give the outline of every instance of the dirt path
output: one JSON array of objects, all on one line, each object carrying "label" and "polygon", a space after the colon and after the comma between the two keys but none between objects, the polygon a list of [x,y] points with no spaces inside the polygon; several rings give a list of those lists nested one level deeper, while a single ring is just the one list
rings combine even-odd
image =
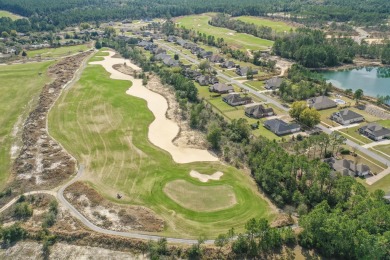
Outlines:
[{"label": "dirt path", "polygon": [[89,64],[102,65],[106,71],[110,73],[112,79],[127,80],[133,83],[132,87],[126,92],[129,95],[146,100],[149,108],[155,117],[155,119],[149,127],[148,137],[151,143],[164,150],[170,153],[173,159],[177,163],[188,163],[202,161],[218,161],[218,158],[206,150],[174,146],[173,141],[180,131],[179,125],[165,116],[168,109],[168,102],[163,96],[152,91],[142,86],[142,80],[133,78],[133,77],[120,72],[113,68],[114,65],[125,63],[133,69],[137,71],[141,70],[139,67],[133,64],[128,60],[117,58],[113,58],[114,52],[109,51],[110,56],[105,56],[103,61],[93,62]]}]

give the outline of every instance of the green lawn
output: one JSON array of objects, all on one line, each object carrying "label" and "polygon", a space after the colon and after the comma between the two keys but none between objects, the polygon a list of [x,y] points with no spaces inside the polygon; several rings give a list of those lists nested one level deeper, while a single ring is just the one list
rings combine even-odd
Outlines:
[{"label": "green lawn", "polygon": [[[116,196],[118,192],[124,195],[120,202],[125,204],[138,205],[143,205],[152,209],[166,221],[166,229],[161,234],[165,235],[196,238],[200,235],[205,235],[210,238],[227,231],[231,226],[241,231],[245,222],[252,218],[265,217],[269,219],[273,218],[268,205],[261,197],[255,184],[250,176],[236,169],[218,162],[214,163],[202,163],[176,164],[168,153],[152,145],[148,140],[148,126],[155,119],[147,107],[146,101],[124,94],[131,84],[127,81],[111,80],[108,74],[100,65],[88,65],[77,84],[73,87],[65,91],[49,114],[49,131],[79,162],[85,165],[84,178],[108,199],[117,201]],[[232,186],[237,202],[232,208],[207,213],[200,212],[182,207],[164,193],[164,188],[167,183],[177,180],[183,180],[201,189],[208,186],[215,187],[226,185]],[[192,169],[204,174],[210,174],[221,170],[224,174],[221,180],[206,183],[202,183],[188,175]]]},{"label": "green lawn", "polygon": [[209,212],[221,210],[229,208],[236,204],[236,199],[234,191],[232,187],[228,185],[202,186],[200,187],[189,182],[182,180],[176,180],[166,184],[164,188],[164,192],[173,200],[183,207],[192,210],[200,212]]},{"label": "green lawn", "polygon": [[278,21],[259,17],[249,16],[241,16],[233,18],[234,19],[242,21],[246,23],[254,24],[258,26],[266,26],[271,27],[274,31],[279,33],[288,32],[292,29],[295,29],[295,27],[288,24],[282,21]]},{"label": "green lawn", "polygon": [[212,35],[218,38],[224,38],[225,42],[235,47],[246,51],[248,49],[252,50],[267,49],[273,45],[273,41],[258,38],[248,34],[240,33],[224,28],[212,26],[208,24],[212,14],[203,14],[201,15],[194,15],[181,17],[176,19],[176,21],[179,25],[208,35]]},{"label": "green lawn", "polygon": [[355,127],[340,130],[339,132],[349,139],[350,139],[354,142],[356,142],[362,145],[370,143],[372,143],[372,140],[362,135],[358,132],[358,129],[364,125],[360,125]]},{"label": "green lawn", "polygon": [[[390,159],[390,145],[379,145],[374,147],[373,146],[373,151],[376,152],[380,155],[386,157],[384,158]],[[381,152],[379,153],[376,151],[374,150],[377,150]],[[385,154],[387,155],[384,155]]]},{"label": "green lawn", "polygon": [[27,117],[29,112],[37,100],[40,92],[42,88],[49,79],[46,75],[47,68],[53,63],[51,62],[44,62],[40,63],[34,63],[15,65],[0,66],[0,124],[0,190],[4,187],[9,176],[10,170],[11,157],[10,150],[16,140],[17,145],[20,145],[20,136],[13,136],[12,134],[15,124],[21,130],[23,123]]},{"label": "green lawn", "polygon": [[260,91],[265,90],[264,87],[264,81],[248,81],[244,83],[244,84],[257,91]]},{"label": "green lawn", "polygon": [[13,13],[7,11],[1,10],[0,11],[0,18],[3,17],[7,17],[13,19],[11,20],[15,20],[23,18],[23,17]]},{"label": "green lawn", "polygon": [[80,45],[70,46],[55,48],[47,48],[36,50],[27,51],[28,58],[29,57],[35,57],[40,55],[42,58],[45,57],[50,57],[55,58],[69,55],[74,54],[80,51],[85,51],[89,49],[90,49],[85,43],[84,45]]}]

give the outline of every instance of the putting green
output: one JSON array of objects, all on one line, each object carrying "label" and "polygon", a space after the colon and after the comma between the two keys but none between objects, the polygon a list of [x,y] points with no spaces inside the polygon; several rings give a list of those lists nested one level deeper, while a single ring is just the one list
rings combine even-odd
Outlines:
[{"label": "putting green", "polygon": [[[200,234],[212,238],[217,234],[226,232],[231,226],[240,231],[249,219],[263,217],[272,219],[274,214],[265,200],[261,198],[256,185],[250,176],[232,167],[226,166],[218,162],[210,163],[203,162],[184,164],[178,164],[174,163],[170,154],[151,144],[148,139],[148,127],[154,119],[153,115],[147,107],[146,101],[126,94],[126,92],[131,85],[130,81],[112,80],[101,65],[88,65],[78,82],[71,88],[65,90],[49,114],[49,130],[52,136],[64,146],[80,163],[86,166],[82,177],[88,182],[107,199],[129,205],[142,205],[151,209],[164,219],[166,223],[166,229],[159,235],[164,235],[197,238]],[[167,183],[180,179],[199,187],[215,186],[217,183],[207,183],[199,185],[199,181],[189,175],[191,169],[208,175],[220,171],[225,174],[218,184],[230,186],[235,195],[237,203],[230,208],[211,212],[204,212],[191,210],[180,205],[165,194],[164,189]],[[119,202],[116,198],[117,193],[123,194],[123,198]]]},{"label": "putting green", "polygon": [[203,212],[207,212],[216,211],[229,208],[233,206],[237,203],[233,188],[227,185],[207,186],[201,186],[195,185],[184,180],[176,180],[166,184],[164,188],[164,192],[174,201],[183,207],[194,211]]}]

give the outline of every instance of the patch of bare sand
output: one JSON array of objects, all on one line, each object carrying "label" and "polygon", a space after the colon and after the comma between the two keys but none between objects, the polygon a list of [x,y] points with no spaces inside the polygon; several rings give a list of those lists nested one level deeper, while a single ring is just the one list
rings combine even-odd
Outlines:
[{"label": "patch of bare sand", "polygon": [[69,202],[90,221],[96,225],[111,230],[128,232],[134,230],[153,232],[158,232],[164,230],[164,221],[155,215],[153,211],[145,207],[139,206],[120,205],[111,202],[102,197],[98,192],[81,182],[76,182],[67,188],[64,195]]},{"label": "patch of bare sand", "polygon": [[191,177],[196,178],[200,181],[203,182],[208,182],[210,180],[220,180],[220,179],[223,175],[223,173],[219,171],[214,173],[215,174],[210,175],[204,174],[202,174],[196,171],[192,170],[191,169],[190,175]]},{"label": "patch of bare sand", "polygon": [[125,74],[113,68],[115,64],[125,64],[135,71],[140,71],[141,69],[137,65],[132,64],[130,60],[113,58],[114,52],[108,51],[110,56],[105,56],[103,61],[91,62],[90,64],[102,65],[106,71],[110,73],[112,79],[125,80],[131,81],[133,83],[131,88],[126,93],[135,97],[141,98],[147,101],[148,107],[156,118],[149,126],[148,137],[151,143],[164,150],[170,153],[174,161],[178,163],[189,163],[199,161],[218,161],[218,158],[206,150],[180,147],[176,146],[173,142],[180,130],[179,125],[165,116],[168,109],[168,102],[164,97],[142,86],[142,80]]}]

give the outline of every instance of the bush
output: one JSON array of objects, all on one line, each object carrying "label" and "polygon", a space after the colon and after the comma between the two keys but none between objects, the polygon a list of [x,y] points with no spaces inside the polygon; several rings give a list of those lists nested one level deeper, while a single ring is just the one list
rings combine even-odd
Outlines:
[{"label": "bush", "polygon": [[343,148],[340,150],[340,153],[343,155],[349,155],[351,153],[350,150]]},{"label": "bush", "polygon": [[26,202],[21,202],[23,203],[17,203],[14,210],[13,215],[15,217],[19,219],[25,219],[32,216],[33,212],[33,210],[30,205]]}]

